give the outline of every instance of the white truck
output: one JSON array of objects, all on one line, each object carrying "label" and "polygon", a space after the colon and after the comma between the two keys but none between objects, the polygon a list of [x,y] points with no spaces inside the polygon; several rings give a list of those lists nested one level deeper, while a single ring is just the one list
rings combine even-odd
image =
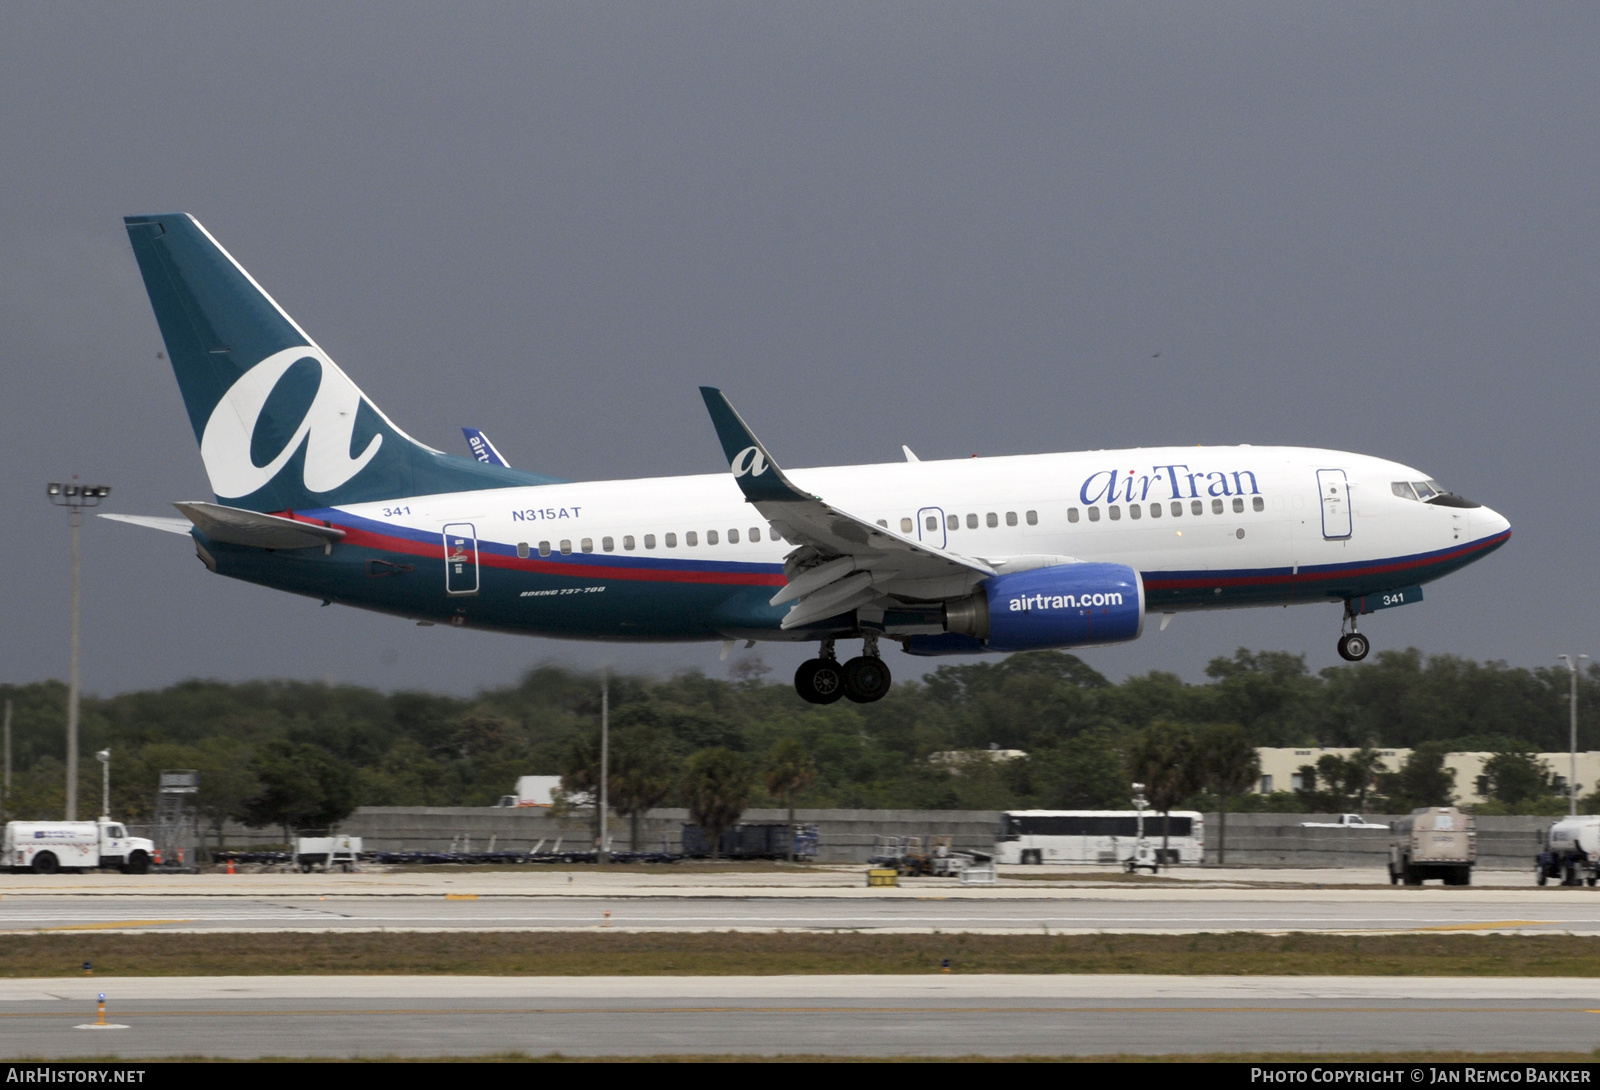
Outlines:
[{"label": "white truck", "polygon": [[550,808],[553,804],[553,794],[560,786],[561,776],[520,776],[516,784],[516,794],[502,796],[494,806],[499,807],[531,807]]},{"label": "white truck", "polygon": [[1561,885],[1574,886],[1586,883],[1593,888],[1600,879],[1600,816],[1581,815],[1565,818],[1555,823],[1541,835],[1542,849],[1536,859],[1536,882],[1542,887],[1551,879],[1559,879]]},{"label": "white truck", "polygon": [[1471,870],[1476,860],[1476,841],[1475,818],[1454,807],[1429,807],[1416,809],[1409,815],[1393,823],[1390,847],[1389,872],[1391,884],[1420,885],[1427,879],[1438,878],[1446,885],[1470,885]]},{"label": "white truck", "polygon": [[154,852],[153,841],[129,836],[123,823],[103,817],[94,821],[13,821],[6,824],[0,846],[0,865],[14,873],[30,871],[37,874],[52,874],[62,870],[77,870],[114,867],[127,874],[147,874]]},{"label": "white truck", "polygon": [[1300,828],[1342,828],[1376,830],[1388,831],[1390,827],[1387,823],[1370,823],[1362,815],[1348,813],[1339,815],[1336,821],[1330,822],[1300,822]]}]

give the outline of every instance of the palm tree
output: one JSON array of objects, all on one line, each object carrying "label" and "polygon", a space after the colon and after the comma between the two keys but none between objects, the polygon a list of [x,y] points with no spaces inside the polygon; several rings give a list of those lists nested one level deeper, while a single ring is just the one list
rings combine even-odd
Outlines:
[{"label": "palm tree", "polygon": [[1227,802],[1229,796],[1243,793],[1260,778],[1260,757],[1242,726],[1231,724],[1215,724],[1204,729],[1198,740],[1198,751],[1204,783],[1219,796],[1220,835],[1217,861],[1220,865],[1225,863]]},{"label": "palm tree", "polygon": [[792,737],[779,740],[769,753],[762,775],[763,781],[769,793],[784,800],[788,813],[789,835],[786,856],[791,863],[794,857],[793,851],[795,822],[794,795],[809,786],[817,778],[817,769],[809,754],[798,740]]},{"label": "palm tree", "polygon": [[1159,720],[1146,729],[1137,739],[1129,754],[1129,766],[1133,779],[1144,783],[1152,807],[1163,813],[1163,834],[1160,862],[1169,860],[1170,810],[1195,792],[1199,777],[1196,740],[1193,731],[1187,726]]},{"label": "palm tree", "polygon": [[736,824],[748,804],[752,788],[751,770],[743,757],[729,749],[718,747],[699,751],[690,756],[684,767],[683,791],[692,822],[699,826],[710,842],[713,860],[720,855],[720,838],[725,831]]}]

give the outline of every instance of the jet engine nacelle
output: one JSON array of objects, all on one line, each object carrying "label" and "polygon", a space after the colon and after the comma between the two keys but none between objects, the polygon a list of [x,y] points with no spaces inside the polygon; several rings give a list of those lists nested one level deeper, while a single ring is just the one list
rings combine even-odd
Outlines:
[{"label": "jet engine nacelle", "polygon": [[946,630],[982,641],[985,650],[1008,652],[1120,642],[1137,639],[1142,632],[1145,602],[1144,590],[1140,574],[1126,565],[1077,562],[992,577],[972,596],[946,605]]}]

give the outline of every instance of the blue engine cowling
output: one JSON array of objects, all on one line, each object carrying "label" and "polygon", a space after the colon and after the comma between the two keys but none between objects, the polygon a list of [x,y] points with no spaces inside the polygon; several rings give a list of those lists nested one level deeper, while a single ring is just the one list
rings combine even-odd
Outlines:
[{"label": "blue engine cowling", "polygon": [[952,633],[982,642],[981,650],[1005,652],[1081,646],[1134,640],[1142,634],[1145,600],[1141,575],[1126,565],[1103,563],[1079,563],[1053,566],[997,576],[985,582],[974,596],[946,605],[946,636],[931,639],[948,641]]}]

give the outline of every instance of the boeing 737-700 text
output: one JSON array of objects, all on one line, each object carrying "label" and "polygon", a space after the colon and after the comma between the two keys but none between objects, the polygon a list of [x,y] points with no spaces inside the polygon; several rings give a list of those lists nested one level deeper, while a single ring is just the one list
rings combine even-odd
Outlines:
[{"label": "boeing 737-700 text", "polygon": [[[473,458],[447,454],[415,441],[388,419],[191,215],[130,216],[125,223],[216,500],[176,503],[184,518],[109,516],[188,535],[210,571],[279,589],[434,623],[565,638],[630,641],[761,640],[816,641],[821,651],[796,672],[796,690],[811,703],[879,700],[891,681],[878,649],[886,638],[919,656],[1076,647],[1137,639],[1149,613],[1322,602],[1342,605],[1341,655],[1359,661],[1369,650],[1357,618],[1376,609],[1419,601],[1422,585],[1487,555],[1510,538],[1508,520],[1403,464],[1334,450],[1275,447],[1157,448],[926,461],[857,466],[784,471],[719,390],[701,388],[730,473],[574,484],[510,467],[480,431],[468,430]],[[835,642],[860,638],[863,653],[840,664]]]}]

